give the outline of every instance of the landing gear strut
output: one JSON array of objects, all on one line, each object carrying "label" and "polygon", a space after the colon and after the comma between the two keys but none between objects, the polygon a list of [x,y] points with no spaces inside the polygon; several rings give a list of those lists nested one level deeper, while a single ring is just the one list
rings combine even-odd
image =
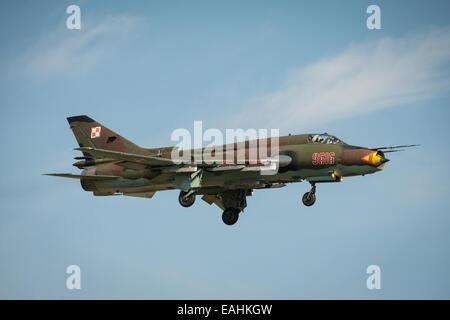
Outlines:
[{"label": "landing gear strut", "polygon": [[315,193],[316,189],[315,183],[313,182],[311,182],[311,190],[303,195],[302,200],[303,204],[306,206],[311,206],[315,203],[316,199]]},{"label": "landing gear strut", "polygon": [[246,199],[247,194],[246,190],[232,190],[225,192],[218,195],[222,202],[225,209],[222,215],[222,219],[225,224],[229,225],[233,225],[238,221],[240,213],[247,206]]},{"label": "landing gear strut", "polygon": [[180,191],[179,200],[180,205],[184,207],[189,207],[193,205],[195,201],[195,194],[194,190],[191,190],[187,192],[183,191]]}]

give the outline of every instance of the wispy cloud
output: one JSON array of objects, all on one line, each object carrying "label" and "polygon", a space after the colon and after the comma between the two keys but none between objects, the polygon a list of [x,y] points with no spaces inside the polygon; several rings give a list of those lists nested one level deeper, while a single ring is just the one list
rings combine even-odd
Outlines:
[{"label": "wispy cloud", "polygon": [[334,120],[401,105],[433,97],[448,90],[450,86],[450,76],[448,70],[448,63],[450,59],[450,28],[436,29],[426,33],[396,39],[387,38],[368,44],[352,45],[343,52],[334,57],[327,58],[300,69],[292,71],[281,88],[273,92],[252,99],[245,110],[239,115],[238,119],[252,119],[252,126],[256,125],[253,120],[260,126],[290,129],[328,123]]},{"label": "wispy cloud", "polygon": [[31,50],[22,57],[20,57],[24,72],[26,75],[44,78],[61,73],[77,74],[89,70],[121,45],[122,41],[127,39],[140,19],[136,17],[126,16],[113,16],[105,19],[96,23],[83,22],[81,30],[68,30],[58,31],[44,35]]}]

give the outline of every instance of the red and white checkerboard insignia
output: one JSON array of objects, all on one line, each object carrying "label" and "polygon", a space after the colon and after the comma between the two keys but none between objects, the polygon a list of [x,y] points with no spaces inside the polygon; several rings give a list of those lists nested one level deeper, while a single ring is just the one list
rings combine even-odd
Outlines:
[{"label": "red and white checkerboard insignia", "polygon": [[100,137],[101,127],[92,127],[91,130],[91,138],[96,138]]}]

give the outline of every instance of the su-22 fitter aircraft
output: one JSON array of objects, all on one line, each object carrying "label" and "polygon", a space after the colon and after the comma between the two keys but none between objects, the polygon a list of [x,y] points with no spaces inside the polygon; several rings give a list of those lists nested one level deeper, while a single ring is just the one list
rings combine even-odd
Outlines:
[{"label": "su-22 fitter aircraft", "polygon": [[[72,165],[84,170],[79,175],[64,173],[46,175],[79,179],[84,190],[93,192],[95,196],[119,195],[150,198],[158,191],[180,189],[179,202],[185,208],[193,205],[197,195],[202,195],[202,199],[209,204],[215,204],[223,210],[222,219],[225,224],[232,225],[236,223],[240,214],[247,206],[246,197],[253,195],[253,190],[285,187],[287,183],[307,181],[311,184],[311,189],[303,195],[302,201],[305,206],[312,206],[316,200],[316,183],[339,182],[345,177],[369,174],[381,171],[389,160],[385,157],[385,153],[390,152],[401,151],[400,148],[415,146],[411,145],[374,148],[366,148],[349,145],[334,136],[326,134],[304,134],[278,137],[278,153],[276,171],[272,174],[264,174],[263,170],[268,167],[264,159],[258,159],[256,163],[246,162],[239,164],[234,154],[235,164],[224,161],[194,163],[192,156],[191,161],[185,162],[174,161],[171,156],[174,147],[143,149],[87,116],[83,115],[66,118],[80,147],[75,149],[83,152],[83,156],[74,158],[78,161]],[[250,148],[256,144],[257,148],[265,144],[269,154],[271,147],[271,138],[248,141],[222,146],[215,150],[223,150],[223,156],[215,154],[215,159],[220,158],[225,159],[227,150],[236,153],[239,148],[244,148],[245,157],[249,160]],[[186,150],[189,155],[195,154],[199,149]]]}]

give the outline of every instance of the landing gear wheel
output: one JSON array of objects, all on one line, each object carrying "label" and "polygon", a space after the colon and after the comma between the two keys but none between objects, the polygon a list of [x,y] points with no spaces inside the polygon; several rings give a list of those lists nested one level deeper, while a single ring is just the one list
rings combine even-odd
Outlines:
[{"label": "landing gear wheel", "polygon": [[311,206],[315,203],[316,199],[316,197],[314,193],[308,192],[304,194],[302,198],[302,201],[305,206]]},{"label": "landing gear wheel", "polygon": [[195,201],[195,193],[191,193],[190,195],[186,197],[186,195],[188,192],[181,191],[178,199],[181,206],[185,207],[189,207],[193,205]]},{"label": "landing gear wheel", "polygon": [[239,215],[240,210],[233,208],[226,208],[222,215],[222,219],[224,223],[228,225],[232,225],[236,223],[238,221]]}]

